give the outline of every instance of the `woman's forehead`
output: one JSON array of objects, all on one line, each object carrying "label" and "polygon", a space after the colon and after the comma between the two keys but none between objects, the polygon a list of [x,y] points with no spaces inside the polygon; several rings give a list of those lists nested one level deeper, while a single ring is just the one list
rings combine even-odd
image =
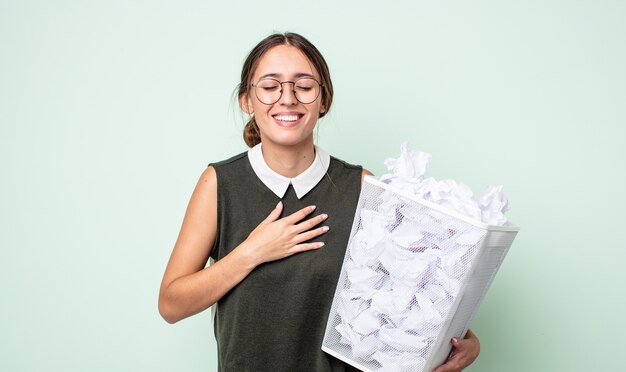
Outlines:
[{"label": "woman's forehead", "polygon": [[269,76],[277,78],[294,78],[308,75],[319,79],[319,75],[311,62],[304,53],[294,46],[286,45],[279,45],[268,50],[261,58],[253,76],[257,78],[264,76]]}]

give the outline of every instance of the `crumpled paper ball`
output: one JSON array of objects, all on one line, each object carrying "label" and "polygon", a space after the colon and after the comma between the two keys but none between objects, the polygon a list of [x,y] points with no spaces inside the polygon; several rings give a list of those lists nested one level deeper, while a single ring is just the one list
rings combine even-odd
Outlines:
[{"label": "crumpled paper ball", "polygon": [[502,190],[502,186],[488,186],[480,200],[476,200],[471,189],[465,184],[449,179],[438,181],[431,177],[427,178],[424,177],[426,170],[432,159],[431,155],[427,153],[410,149],[407,143],[402,143],[400,149],[400,156],[396,158],[387,158],[384,162],[389,172],[381,176],[379,180],[429,201],[453,210],[471,218],[490,225],[503,225],[507,223],[505,213],[509,210],[508,201]]}]

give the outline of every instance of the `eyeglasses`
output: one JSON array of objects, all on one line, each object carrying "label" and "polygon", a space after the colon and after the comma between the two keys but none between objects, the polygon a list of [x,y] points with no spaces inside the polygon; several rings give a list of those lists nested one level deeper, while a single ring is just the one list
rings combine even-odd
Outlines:
[{"label": "eyeglasses", "polygon": [[295,97],[300,103],[307,104],[314,102],[320,94],[321,88],[323,85],[314,79],[310,78],[303,78],[293,81],[285,81],[281,82],[271,78],[264,78],[255,83],[249,85],[254,88],[256,97],[264,104],[269,105],[273,104],[279,101],[283,92],[282,85],[286,83],[291,83],[293,92]]}]

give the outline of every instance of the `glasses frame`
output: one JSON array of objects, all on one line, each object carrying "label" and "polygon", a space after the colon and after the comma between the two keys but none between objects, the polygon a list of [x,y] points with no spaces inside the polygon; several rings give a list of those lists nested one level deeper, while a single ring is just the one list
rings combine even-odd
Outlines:
[{"label": "glasses frame", "polygon": [[[270,105],[274,104],[279,101],[282,97],[283,91],[283,84],[288,83],[292,83],[292,91],[297,101],[303,104],[309,104],[315,102],[320,95],[323,89],[324,85],[315,79],[311,77],[304,77],[294,80],[280,81],[276,79],[272,78],[263,78],[259,80],[255,83],[250,83],[250,87],[254,88],[255,95],[260,102],[265,105]],[[280,94],[277,99],[273,102],[269,103],[262,101],[257,92],[257,88],[259,83],[264,80],[272,80],[276,82],[280,85]],[[318,92],[315,98],[309,102],[304,102],[299,99],[295,90],[295,86],[297,82],[305,79],[314,81],[318,84],[319,88]]]}]

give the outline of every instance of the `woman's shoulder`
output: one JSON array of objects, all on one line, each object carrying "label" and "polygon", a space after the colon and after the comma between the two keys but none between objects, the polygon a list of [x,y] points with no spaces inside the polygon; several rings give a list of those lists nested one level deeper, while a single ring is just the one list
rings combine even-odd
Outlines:
[{"label": "woman's shoulder", "polygon": [[209,167],[218,168],[229,165],[236,164],[241,161],[247,158],[249,152],[245,151],[241,153],[233,156],[224,160],[209,163],[208,165]]},{"label": "woman's shoulder", "polygon": [[371,176],[374,174],[368,170],[361,165],[356,165],[340,159],[334,156],[330,156],[331,162],[335,167],[341,171],[350,171],[355,173],[359,175],[362,183],[364,176]]},{"label": "woman's shoulder", "polygon": [[354,170],[361,170],[363,166],[359,165],[356,165],[343,160],[331,155],[330,158],[331,164],[334,163],[336,167],[337,166],[347,169]]}]

